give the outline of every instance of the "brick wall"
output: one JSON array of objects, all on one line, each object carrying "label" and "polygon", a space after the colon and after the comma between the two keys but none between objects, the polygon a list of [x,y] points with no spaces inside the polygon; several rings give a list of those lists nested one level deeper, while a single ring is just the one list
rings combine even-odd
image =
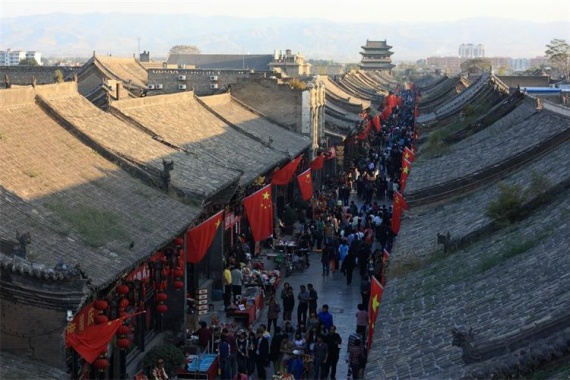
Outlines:
[{"label": "brick wall", "polygon": [[31,85],[32,81],[32,77],[36,77],[36,84],[46,84],[55,83],[54,77],[56,70],[60,70],[66,80],[72,79],[73,74],[80,68],[76,67],[44,66],[0,66],[0,79],[2,82],[0,88],[4,88],[4,79],[7,74],[12,85]]},{"label": "brick wall", "polygon": [[278,84],[276,79],[265,78],[239,81],[231,87],[231,93],[235,98],[271,119],[278,121],[282,125],[289,126],[292,131],[300,133],[302,124],[301,117],[303,104],[302,97],[303,91],[292,89],[287,84]]},{"label": "brick wall", "polygon": [[[215,94],[227,87],[237,82],[239,78],[247,78],[251,75],[249,70],[208,70],[186,69],[148,69],[148,85],[154,85],[155,89],[150,89],[147,95],[149,96],[161,94],[176,93],[183,91],[188,91],[193,89],[198,96]],[[179,85],[185,85],[186,89],[179,89]],[[217,88],[211,88],[211,85],[217,85]],[[162,85],[162,89],[158,89],[158,85]]]}]

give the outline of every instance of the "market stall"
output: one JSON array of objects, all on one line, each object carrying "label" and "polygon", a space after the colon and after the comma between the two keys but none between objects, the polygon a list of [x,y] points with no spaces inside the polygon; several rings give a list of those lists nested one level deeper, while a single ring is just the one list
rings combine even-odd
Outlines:
[{"label": "market stall", "polygon": [[248,287],[242,294],[242,299],[235,309],[230,310],[227,312],[227,316],[237,318],[244,322],[246,327],[257,319],[261,311],[265,305],[264,293],[261,287]]},{"label": "market stall", "polygon": [[216,354],[203,354],[201,355],[192,355],[189,357],[189,361],[186,367],[176,371],[178,379],[200,379],[211,380],[215,379],[218,373],[218,358]]},{"label": "market stall", "polygon": [[244,286],[245,288],[256,287],[260,287],[265,291],[265,295],[268,296],[274,294],[280,283],[281,279],[281,272],[277,270],[252,269],[248,267],[244,267],[242,270]]}]

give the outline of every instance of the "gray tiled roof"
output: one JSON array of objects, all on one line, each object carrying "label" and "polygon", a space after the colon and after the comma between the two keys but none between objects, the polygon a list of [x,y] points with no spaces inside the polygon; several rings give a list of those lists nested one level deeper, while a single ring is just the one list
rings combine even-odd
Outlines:
[{"label": "gray tiled roof", "polygon": [[246,107],[242,105],[228,94],[223,94],[198,98],[202,101],[216,113],[240,130],[261,141],[266,142],[271,138],[271,148],[293,157],[297,156],[310,147],[311,141],[306,137],[297,133],[288,130],[272,122],[250,110]]},{"label": "gray tiled roof", "polygon": [[[17,232],[31,234],[31,243],[27,248],[27,260],[20,260],[21,266],[33,267],[33,272],[49,273],[60,260],[72,268],[78,264],[96,287],[104,286],[163,246],[192,223],[200,211],[198,208],[183,204],[144,184],[89,148],[34,102],[34,92],[27,88],[8,90],[19,101],[11,101],[0,92],[0,136],[0,150],[2,155],[0,169],[0,238],[14,240]],[[74,116],[90,119],[81,106],[74,109]],[[2,265],[12,261],[8,256],[0,255]],[[135,245],[130,249],[131,241]]]},{"label": "gray tiled roof", "polygon": [[[263,141],[251,137],[244,133],[241,128],[247,128],[242,124],[255,123],[259,116],[253,115],[251,120],[241,118],[239,128],[234,128],[211,112],[195,98],[192,92],[180,93],[182,94],[165,95],[115,102],[112,106],[125,114],[169,143],[182,147],[203,160],[214,163],[220,166],[243,172],[240,183],[245,186],[249,185],[256,177],[263,174],[288,159],[287,154],[283,152],[267,146],[267,140]],[[271,134],[269,123],[260,123],[259,128],[266,131],[267,135]]]},{"label": "gray tiled roof", "polygon": [[172,65],[192,65],[199,69],[234,69],[243,70],[241,69],[260,71],[270,71],[269,63],[273,61],[274,57],[272,54],[262,55],[222,54],[170,54],[167,59],[167,64]]},{"label": "gray tiled roof", "polygon": [[163,159],[174,161],[174,170],[170,172],[171,176],[171,185],[174,189],[184,193],[188,197],[194,197],[200,200],[213,196],[219,191],[238,181],[241,173],[234,169],[219,166],[212,162],[210,158],[180,151],[154,140],[145,132],[96,107],[76,92],[70,92],[62,94],[49,92],[43,96],[51,107],[77,131],[85,135],[104,150],[109,152],[138,168],[146,175],[157,180],[163,167],[162,163]]}]

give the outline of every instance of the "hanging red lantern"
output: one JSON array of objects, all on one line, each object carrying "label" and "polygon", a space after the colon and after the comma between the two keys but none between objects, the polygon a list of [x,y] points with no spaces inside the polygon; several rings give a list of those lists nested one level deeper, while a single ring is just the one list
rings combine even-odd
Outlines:
[{"label": "hanging red lantern", "polygon": [[116,343],[119,348],[122,349],[126,349],[130,347],[131,343],[130,339],[126,338],[119,338],[121,339],[117,339]]},{"label": "hanging red lantern", "polygon": [[180,278],[184,276],[184,270],[178,267],[173,270],[173,277],[178,278]]},{"label": "hanging red lantern", "polygon": [[125,325],[121,325],[117,330],[117,334],[122,335],[126,335],[130,333],[131,329],[129,326]]},{"label": "hanging red lantern", "polygon": [[158,304],[156,308],[157,312],[162,314],[166,313],[168,309],[166,305],[162,304]]},{"label": "hanging red lantern", "polygon": [[179,291],[184,288],[184,282],[182,281],[174,281],[173,285],[176,290]]},{"label": "hanging red lantern", "polygon": [[98,314],[100,315],[95,316],[95,323],[98,325],[102,324],[107,323],[109,319],[108,318],[107,316],[103,314]]},{"label": "hanging red lantern", "polygon": [[129,300],[125,298],[122,298],[120,301],[120,309],[126,309],[129,305]]},{"label": "hanging red lantern", "polygon": [[106,310],[108,307],[109,306],[108,301],[100,299],[99,300],[95,300],[93,304],[94,308],[99,311]]},{"label": "hanging red lantern", "polygon": [[117,294],[121,295],[125,295],[129,293],[129,287],[127,285],[123,284],[121,285],[119,285],[116,289]]},{"label": "hanging red lantern", "polygon": [[108,367],[109,363],[107,359],[103,358],[97,358],[93,363],[93,367],[99,371],[102,372],[104,372],[107,367]]},{"label": "hanging red lantern", "polygon": [[159,302],[165,302],[168,298],[168,296],[164,293],[161,292],[156,295],[156,300]]},{"label": "hanging red lantern", "polygon": [[174,243],[178,246],[179,246],[183,245],[184,241],[185,240],[181,237],[178,237],[174,239]]}]

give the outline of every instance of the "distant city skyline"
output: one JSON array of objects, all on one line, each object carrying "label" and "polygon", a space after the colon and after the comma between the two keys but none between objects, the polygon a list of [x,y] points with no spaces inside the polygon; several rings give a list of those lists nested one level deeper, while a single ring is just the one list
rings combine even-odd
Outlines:
[{"label": "distant city skyline", "polygon": [[542,22],[565,21],[570,20],[570,0],[546,0],[539,3],[504,0],[480,0],[476,2],[464,0],[445,0],[384,2],[376,0],[356,0],[345,3],[336,3],[328,1],[312,1],[292,0],[286,3],[287,7],[265,0],[213,0],[209,1],[199,0],[158,1],[154,0],[93,0],[56,1],[0,0],[0,18],[27,16],[60,12],[76,14],[91,13],[110,13],[175,14],[188,13],[202,16],[223,15],[239,17],[260,18],[276,17],[305,19],[310,18],[350,22],[368,22],[377,20],[410,22],[435,21],[454,21],[475,17],[501,17],[517,20]]}]

